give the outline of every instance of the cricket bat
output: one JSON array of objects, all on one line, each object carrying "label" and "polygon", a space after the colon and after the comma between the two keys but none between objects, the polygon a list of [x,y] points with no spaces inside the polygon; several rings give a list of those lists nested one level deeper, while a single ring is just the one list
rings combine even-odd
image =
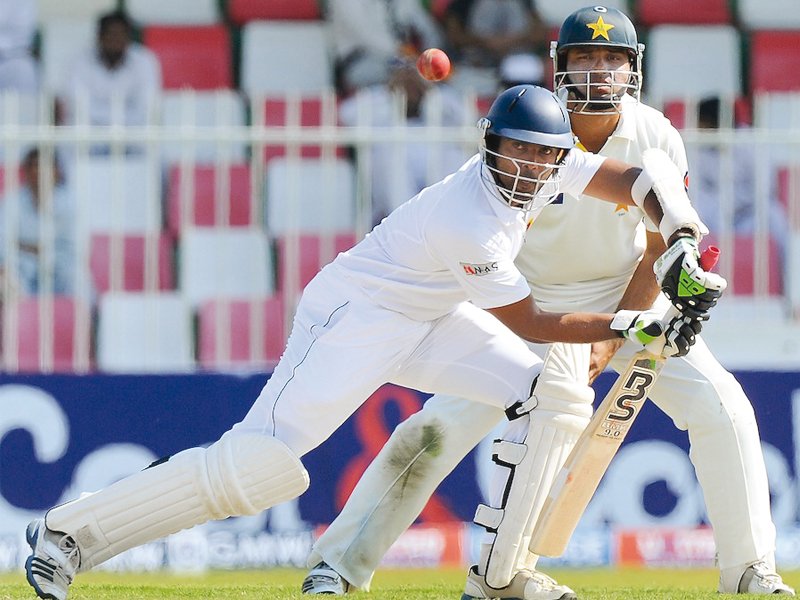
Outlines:
[{"label": "cricket bat", "polygon": [[[545,501],[531,539],[530,549],[533,553],[544,556],[558,556],[562,555],[580,519],[614,456],[620,447],[657,379],[666,361],[663,357],[652,355],[644,350],[635,354],[599,406],[589,424],[580,437],[557,476]],[[720,251],[711,245],[702,255],[701,264],[705,270],[710,270],[716,263]]]}]

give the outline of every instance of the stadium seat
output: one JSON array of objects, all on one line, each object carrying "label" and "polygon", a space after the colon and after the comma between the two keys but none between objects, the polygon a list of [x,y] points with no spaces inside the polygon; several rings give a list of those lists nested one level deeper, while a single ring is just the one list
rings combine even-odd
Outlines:
[{"label": "stadium seat", "polygon": [[[302,234],[293,238],[289,236],[276,236],[277,272],[277,289],[281,291],[286,289],[286,281],[290,273],[297,273],[297,279],[291,283],[299,289],[304,288],[320,269],[334,259],[338,253],[345,251],[353,247],[357,241],[355,231],[323,234]],[[289,255],[294,252],[296,257]],[[294,264],[294,268],[289,267]]]},{"label": "stadium seat", "polygon": [[181,26],[210,25],[221,23],[221,17],[218,0],[125,0],[125,8],[128,14],[139,26],[158,25],[177,25]]},{"label": "stadium seat", "polygon": [[800,29],[800,14],[796,0],[736,0],[735,4],[739,23],[743,29],[752,31],[762,29]]},{"label": "stadium seat", "polygon": [[636,10],[636,22],[647,27],[663,24],[728,24],[732,22],[732,16],[728,0],[672,0],[668,3],[661,0],[637,0],[635,4]]},{"label": "stadium seat", "polygon": [[77,162],[73,182],[78,210],[88,217],[83,223],[89,232],[155,233],[161,229],[162,219],[160,193],[161,187],[160,174],[156,166],[139,157],[110,157],[103,156],[85,158]]},{"label": "stadium seat", "polygon": [[113,236],[109,234],[96,233],[91,236],[90,245],[90,268],[95,288],[98,293],[104,293],[110,291],[161,291],[174,289],[173,246],[172,239],[165,233],[152,235],[137,235],[133,234]]},{"label": "stadium seat", "polygon": [[284,308],[282,299],[276,295],[271,297],[246,300],[235,299],[229,300],[210,300],[201,304],[198,313],[198,360],[200,368],[216,370],[243,369],[257,369],[266,370],[274,366],[279,359],[285,346],[286,338],[284,322]]},{"label": "stadium seat", "polygon": [[777,92],[773,91],[756,93],[753,98],[754,110],[754,123],[755,127],[782,131],[800,129],[800,90],[785,92]]},{"label": "stadium seat", "polygon": [[[720,260],[719,271],[729,282],[728,293],[734,296],[749,296],[758,295],[779,296],[783,291],[783,267],[779,245],[775,239],[770,236],[764,240],[757,240],[752,234],[735,234],[730,243],[713,235],[704,237],[704,244],[719,246],[722,252]],[[757,261],[762,259],[766,261],[765,268],[756,268]],[[764,281],[757,280],[757,275],[763,275]]]},{"label": "stadium seat", "polygon": [[[243,128],[247,123],[247,108],[243,96],[237,91],[230,89],[217,89],[213,90],[168,90],[163,93],[161,109],[161,121],[164,126],[170,128],[196,128],[200,130],[215,128],[227,131],[231,129]],[[162,157],[167,164],[187,159],[199,163],[212,163],[222,160],[240,162],[246,160],[248,145],[244,140],[230,141],[212,141],[196,140],[184,143],[176,142],[166,142],[161,145]],[[224,138],[228,136],[217,136]]]},{"label": "stadium seat", "polygon": [[349,161],[337,158],[323,159],[292,159],[279,156],[268,163],[266,177],[266,207],[265,214],[267,231],[272,235],[281,235],[291,232],[311,233],[352,231],[356,229],[356,202],[355,169]]},{"label": "stadium seat", "polygon": [[227,11],[231,22],[235,25],[240,26],[250,21],[259,20],[318,20],[322,18],[318,0],[271,0],[267,2],[260,0],[227,0]]},{"label": "stadium seat", "polygon": [[[664,101],[687,97],[698,98],[711,95],[732,98],[742,95],[741,84],[740,45],[739,32],[731,25],[682,26],[678,25],[659,25],[651,28],[645,58],[645,101],[657,105],[662,105]],[[715,74],[710,78],[709,73]]]},{"label": "stadium seat", "polygon": [[[288,100],[284,97],[267,97],[264,102],[264,124],[268,127],[298,126],[305,127],[319,127],[323,124],[333,126],[337,124],[338,104],[336,97],[332,94],[319,96],[293,97]],[[304,144],[299,147],[299,156],[306,158],[319,158],[323,152],[323,146]],[[269,144],[264,147],[265,162],[277,156],[284,156],[287,152],[287,145],[279,145]],[[341,147],[336,147],[336,155],[344,158],[345,150]]]},{"label": "stadium seat", "polygon": [[[17,340],[17,350],[15,357],[17,369],[22,372],[87,372],[90,367],[90,336],[91,322],[88,305],[75,298],[66,296],[54,296],[51,300],[44,297],[28,297],[20,299],[16,310]],[[6,366],[13,365],[14,357],[6,357]]]},{"label": "stadium seat", "polygon": [[333,72],[327,24],[323,21],[251,21],[242,26],[241,88],[253,98],[263,95],[293,93],[316,93],[333,88]]},{"label": "stadium seat", "polygon": [[[674,100],[666,100],[662,108],[663,112],[671,122],[673,126],[679,129],[696,127],[697,121],[697,116],[691,114],[691,111],[696,110],[696,101]],[[733,102],[733,120],[735,126],[749,126],[753,124],[753,119],[752,110],[748,98],[744,97],[738,97]]]},{"label": "stadium seat", "polygon": [[38,17],[40,21],[44,23],[66,19],[86,19],[94,21],[102,14],[114,11],[118,5],[118,0],[70,0],[66,2],[63,0],[37,0]]},{"label": "stadium seat", "polygon": [[98,369],[105,372],[126,373],[159,372],[184,372],[193,370],[195,365],[193,353],[192,312],[184,297],[177,292],[150,293],[144,292],[106,293],[100,297],[98,313],[97,364]]},{"label": "stadium seat", "polygon": [[[177,237],[183,228],[194,226],[228,226],[237,227],[254,225],[253,215],[254,209],[251,193],[250,167],[246,164],[229,165],[227,182],[222,181],[221,172],[214,166],[194,166],[193,177],[186,181],[182,176],[183,172],[179,165],[173,165],[169,173],[167,196],[168,209],[167,222],[169,231]],[[184,221],[184,204],[189,210]]]},{"label": "stadium seat", "polygon": [[[534,4],[545,25],[552,27],[560,27],[565,18],[573,12],[588,5],[587,0],[534,0]],[[627,0],[611,0],[601,3],[606,7],[619,9],[629,15],[627,4]]]},{"label": "stadium seat", "polygon": [[[86,16],[82,18],[70,15],[64,17],[43,22],[40,29],[40,46],[41,82],[42,90],[47,93],[61,93],[65,91],[69,72],[71,66],[78,55],[92,46],[96,38],[96,24],[94,18]],[[61,0],[60,5],[67,5]]]},{"label": "stadium seat", "polygon": [[795,91],[800,92],[800,45],[800,31],[773,31],[761,30],[752,32],[750,39],[750,87],[753,94],[776,91]]},{"label": "stadium seat", "polygon": [[194,308],[207,300],[221,298],[257,298],[271,295],[274,290],[273,262],[266,234],[261,229],[249,228],[200,227],[185,229],[181,234],[179,252],[179,287]]},{"label": "stadium seat", "polygon": [[158,56],[161,64],[164,89],[175,89],[190,88],[200,90],[209,90],[223,88],[231,88],[233,84],[232,69],[232,57],[229,32],[224,25],[184,27],[152,26],[145,27],[143,31],[143,43]]}]

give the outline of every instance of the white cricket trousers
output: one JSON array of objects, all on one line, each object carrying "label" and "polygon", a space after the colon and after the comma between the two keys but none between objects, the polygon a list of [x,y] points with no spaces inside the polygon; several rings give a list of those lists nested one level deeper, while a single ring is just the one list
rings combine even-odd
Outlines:
[{"label": "white cricket trousers", "polygon": [[323,442],[382,384],[393,383],[426,392],[457,396],[500,409],[529,397],[533,381],[541,367],[541,359],[518,337],[489,313],[464,301],[451,313],[432,321],[417,321],[374,304],[358,287],[350,284],[336,265],[329,265],[306,287],[296,313],[292,330],[285,351],[268,382],[243,420],[233,429],[275,436],[300,457]]},{"label": "white cricket trousers", "polygon": [[[653,402],[670,417],[679,429],[688,430],[691,458],[703,493],[716,544],[720,569],[733,568],[772,556],[775,548],[775,529],[771,516],[767,475],[756,422],[751,404],[736,379],[720,365],[701,338],[686,357],[669,359],[650,395]],[[435,396],[426,402],[422,410],[397,427],[387,443],[362,476],[341,513],[316,543],[309,559],[309,566],[323,559],[357,587],[368,590],[374,572],[387,550],[405,529],[413,523],[438,485],[455,467],[505,416],[496,408],[452,397]],[[440,431],[439,450],[436,454],[413,451],[425,446],[425,432],[434,426]],[[617,372],[623,369],[637,348],[634,343],[626,343],[610,363]],[[401,485],[410,476],[415,481],[413,486]]]}]

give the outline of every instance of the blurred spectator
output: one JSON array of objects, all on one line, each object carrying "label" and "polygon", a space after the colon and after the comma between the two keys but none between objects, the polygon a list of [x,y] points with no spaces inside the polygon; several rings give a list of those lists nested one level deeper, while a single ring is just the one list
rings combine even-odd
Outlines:
[{"label": "blurred spectator", "polygon": [[546,54],[547,31],[531,0],[453,0],[446,9],[443,17],[448,50],[456,67],[455,73],[461,81],[454,83],[460,87],[471,87],[479,94],[495,94],[497,85],[496,75],[504,58],[513,54],[526,54],[532,60],[538,62],[543,72],[542,57]]},{"label": "blurred spectator", "polygon": [[[462,98],[446,84],[430,84],[419,75],[412,61],[395,61],[392,67],[389,82],[384,85],[374,85],[363,89],[340,104],[339,120],[345,126],[396,127],[420,128],[424,126],[437,126],[454,127],[463,126],[469,119],[469,111],[465,109]],[[377,223],[403,202],[431,183],[458,169],[472,152],[458,143],[428,139],[419,141],[373,143],[369,157],[373,222]]]},{"label": "blurred spectator", "polygon": [[[714,142],[699,144],[691,161],[690,191],[693,202],[701,217],[712,233],[717,234],[732,226],[734,232],[751,234],[757,231],[760,217],[757,211],[759,192],[756,179],[757,164],[761,161],[767,174],[763,184],[767,198],[767,210],[764,221],[765,233],[769,233],[783,251],[788,235],[787,217],[783,207],[777,199],[777,178],[768,155],[756,156],[751,142],[747,139],[736,138],[731,145],[721,146]],[[718,97],[708,97],[698,103],[698,129],[717,130],[723,120],[729,123],[722,128],[732,127],[734,108],[723,105]]]},{"label": "blurred spectator", "polygon": [[132,41],[133,26],[123,11],[116,11],[102,16],[98,21],[96,45],[77,59],[68,77],[68,88],[66,92],[66,121],[71,124],[79,123],[100,126],[118,124],[142,126],[150,122],[156,99],[161,91],[161,69],[157,58],[153,52],[141,45]]},{"label": "blurred spectator", "polygon": [[443,42],[443,37],[436,22],[418,0],[337,0],[328,3],[326,18],[331,27],[335,52],[337,92],[345,96],[364,86],[388,83],[391,61],[398,58],[414,56],[420,51],[430,47],[440,47]]},{"label": "blurred spectator", "polygon": [[510,54],[503,58],[499,66],[498,73],[501,91],[514,86],[524,84],[532,84],[547,87],[551,87],[551,83],[545,84],[543,80],[544,78],[544,67],[540,57],[529,54],[522,53]]},{"label": "blurred spectator", "polygon": [[32,53],[32,49],[37,26],[37,11],[36,2],[32,0],[0,0],[0,91],[13,90],[27,94],[34,94],[38,92],[39,88],[38,65]]},{"label": "blurred spectator", "polygon": [[23,160],[19,190],[0,201],[0,259],[3,275],[7,276],[6,269],[7,255],[16,241],[17,253],[16,275],[12,275],[12,286],[16,286],[22,295],[34,295],[47,288],[56,294],[70,294],[74,292],[74,280],[76,260],[74,237],[74,202],[65,184],[58,162],[54,158],[51,167],[40,174],[40,153],[36,147],[27,152]]}]

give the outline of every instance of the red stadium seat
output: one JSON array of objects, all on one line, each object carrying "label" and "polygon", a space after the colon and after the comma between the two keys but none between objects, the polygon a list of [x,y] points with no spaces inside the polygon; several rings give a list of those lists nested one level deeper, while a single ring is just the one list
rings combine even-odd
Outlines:
[{"label": "red stadium seat", "polygon": [[182,27],[160,26],[144,27],[142,42],[156,54],[161,62],[164,89],[174,89],[191,88],[199,90],[208,90],[222,88],[231,88],[233,84],[231,46],[227,27],[220,25]]},{"label": "red stadium seat", "polygon": [[236,25],[240,26],[249,21],[256,20],[317,20],[322,19],[318,0],[229,0],[227,9],[230,20]]},{"label": "red stadium seat", "polygon": [[789,219],[790,227],[795,231],[800,231],[800,166],[795,165],[790,167],[782,167],[778,169],[777,176],[777,194],[779,202],[783,205],[785,212]]},{"label": "red stadium seat", "polygon": [[[64,296],[54,296],[50,307],[48,300],[38,297],[21,298],[18,305],[18,344],[16,356],[18,370],[24,372],[84,372],[88,370],[90,353],[89,336],[91,322],[88,307],[75,298]],[[51,352],[42,346],[43,340],[51,339]],[[50,323],[50,331],[43,331],[43,323]]]},{"label": "red stadium seat", "polygon": [[[90,244],[90,268],[96,291],[102,293],[112,290],[117,291],[172,290],[175,286],[175,280],[173,264],[173,242],[165,232],[154,235],[146,235],[129,234],[121,235],[118,258],[114,254],[115,250],[112,245],[112,234],[92,234]],[[148,243],[155,244],[157,271],[151,275],[147,268],[147,254],[146,247]],[[119,281],[115,282],[112,274],[116,271],[121,273]],[[151,284],[147,277],[157,277]]]},{"label": "red stadium seat", "polygon": [[[286,339],[284,321],[284,304],[278,296],[253,300],[234,299],[230,300],[210,300],[203,303],[198,310],[198,360],[201,367],[207,369],[244,368],[268,368],[277,362],[283,351]],[[261,328],[255,329],[258,318],[262,319]]]},{"label": "red stadium seat", "polygon": [[[665,115],[677,129],[683,129],[691,122],[687,120],[687,104],[682,100],[668,100],[664,102],[663,111]],[[734,99],[733,114],[735,126],[750,126],[753,122],[752,109],[748,98],[744,97]]]},{"label": "red stadium seat", "polygon": [[[732,272],[719,271],[729,281],[728,293],[738,296],[753,296],[757,291],[756,272],[756,241],[751,234],[736,234],[733,239],[732,247],[726,249],[726,245],[711,235],[704,238],[704,244],[715,245],[721,248],[722,252],[720,263],[733,265]],[[779,245],[775,239],[771,237],[766,241],[767,261],[767,276],[766,293],[770,296],[776,296],[781,294],[783,290],[783,284],[781,256]]]},{"label": "red stadium seat", "polygon": [[[337,124],[338,120],[337,114],[338,102],[334,102],[331,107],[324,107],[322,97],[304,97],[299,99],[299,107],[287,105],[287,101],[283,98],[274,97],[265,99],[264,108],[264,122],[267,127],[280,127],[292,124],[293,111],[298,110],[296,123],[304,127],[318,127],[325,123]],[[287,146],[281,145],[266,145],[264,150],[265,162],[275,157],[287,155]],[[300,156],[304,158],[319,158],[322,154],[323,147],[319,145],[301,145],[300,150]],[[336,156],[344,157],[345,153],[344,148],[336,147]],[[326,110],[330,110],[332,114],[323,114]]]},{"label": "red stadium seat", "polygon": [[800,90],[800,39],[800,31],[796,30],[784,31],[771,30],[753,31],[750,41],[750,85],[752,93],[768,91],[791,91]]},{"label": "red stadium seat", "polygon": [[638,24],[648,27],[661,24],[727,24],[732,22],[732,14],[728,0],[672,0],[668,2],[661,0],[637,0],[635,4]]},{"label": "red stadium seat", "polygon": [[[214,166],[194,166],[193,191],[189,199],[190,214],[184,218],[181,212],[181,195],[182,173],[180,166],[175,165],[170,169],[167,194],[168,210],[167,219],[168,230],[177,237],[184,226],[247,226],[253,224],[250,171],[249,164],[236,164],[229,167],[229,184],[227,198],[217,198],[218,173]],[[219,209],[224,209],[228,216],[218,215]]]},{"label": "red stadium seat", "polygon": [[[333,260],[338,253],[349,249],[356,243],[356,236],[354,232],[340,232],[334,234],[330,234],[323,240],[323,234],[301,234],[298,238],[299,255],[297,268],[298,278],[297,283],[300,289],[304,288],[323,266]],[[285,290],[289,258],[287,254],[289,241],[286,236],[280,235],[275,238],[278,265],[277,290]],[[325,248],[332,242],[332,246]]]}]

